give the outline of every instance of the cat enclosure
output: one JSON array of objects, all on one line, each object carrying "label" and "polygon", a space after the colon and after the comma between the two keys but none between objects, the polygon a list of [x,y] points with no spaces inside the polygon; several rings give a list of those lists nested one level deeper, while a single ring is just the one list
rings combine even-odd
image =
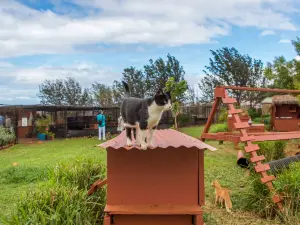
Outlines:
[{"label": "cat enclosure", "polygon": [[97,135],[97,128],[96,115],[99,110],[103,110],[107,118],[107,132],[116,133],[117,122],[120,112],[119,107],[111,107],[107,108],[87,106],[68,106],[46,105],[7,105],[0,107],[0,115],[11,117],[11,123],[16,134],[17,140],[31,138],[36,137],[36,126],[35,121],[39,118],[45,116],[49,116],[51,121],[51,132],[53,132],[57,138],[61,138],[77,136]]},{"label": "cat enclosure", "polygon": [[[208,139],[223,141],[230,141],[234,142],[236,146],[240,142],[245,143],[245,152],[251,154],[251,162],[255,164],[255,171],[261,175],[261,182],[267,185],[270,191],[274,191],[272,181],[275,180],[275,176],[266,174],[269,169],[270,171],[270,165],[267,163],[263,164],[262,162],[266,158],[262,155],[258,155],[257,152],[260,149],[258,145],[252,142],[279,140],[285,140],[297,138],[300,138],[300,132],[295,131],[291,132],[249,132],[250,125],[246,122],[242,120],[239,114],[242,113],[242,109],[236,109],[234,105],[237,102],[235,98],[229,97],[226,91],[227,89],[232,90],[250,91],[271,92],[283,93],[296,94],[300,94],[300,90],[269,89],[265,88],[235,87],[237,86],[220,86],[214,89],[215,99],[212,110],[205,127],[203,132],[201,136],[201,140],[204,141]],[[229,110],[228,112],[234,119],[233,125],[235,129],[239,131],[239,133],[229,133],[231,132],[216,133],[214,134],[208,133],[210,127],[218,106],[221,102],[227,105]],[[277,203],[278,207],[282,210],[281,198],[278,194],[274,194],[272,199],[274,203]]]},{"label": "cat enclosure", "polygon": [[216,149],[198,140],[187,135],[171,129],[157,130],[154,132],[153,141],[154,148],[149,148],[143,152],[138,146],[126,147],[126,132],[124,131],[117,137],[98,146],[105,148],[107,152],[107,179],[98,181],[92,185],[89,194],[91,194],[98,188],[107,184],[107,200],[105,211],[104,225],[118,224],[119,225],[176,225],[200,225],[204,224],[202,207],[204,204],[204,150],[208,149],[212,151]]}]

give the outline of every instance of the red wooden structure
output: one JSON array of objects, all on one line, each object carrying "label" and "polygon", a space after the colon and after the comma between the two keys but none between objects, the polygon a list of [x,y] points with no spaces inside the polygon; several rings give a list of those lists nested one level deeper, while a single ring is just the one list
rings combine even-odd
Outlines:
[{"label": "red wooden structure", "polygon": [[[243,111],[235,108],[233,104],[237,102],[235,98],[229,97],[225,89],[237,90],[254,91],[270,92],[289,93],[300,94],[300,90],[289,90],[277,89],[257,88],[241,87],[231,86],[219,86],[214,90],[215,99],[211,113],[208,119],[201,138],[202,141],[205,141],[205,139],[224,140],[232,141],[236,144],[240,142],[245,142],[245,151],[251,154],[251,162],[255,164],[255,171],[261,175],[261,182],[267,185],[270,191],[274,191],[272,182],[275,178],[275,176],[271,176],[266,173],[270,168],[269,164],[263,164],[262,162],[266,158],[262,155],[258,155],[257,152],[259,150],[259,146],[252,143],[257,141],[278,140],[283,140],[296,138],[300,138],[300,132],[274,132],[252,133],[248,134],[249,124],[246,122],[241,121],[239,114]],[[221,101],[225,104],[227,104],[229,109],[228,113],[232,115],[235,121],[234,126],[239,132],[239,134],[232,133],[210,134],[208,132],[217,109],[218,105]],[[275,204],[276,202],[280,210],[282,210],[281,198],[278,194],[274,194],[272,199]]]},{"label": "red wooden structure", "polygon": [[204,143],[199,140],[174,130],[157,130],[154,134],[153,141],[154,149],[140,150],[138,146],[126,147],[126,135],[123,131],[119,136],[100,145],[107,150],[107,180],[103,181],[99,181],[92,186],[89,192],[90,195],[97,187],[107,183],[107,200],[105,211],[104,225],[109,225],[113,224],[120,225],[203,225],[202,207],[204,203],[204,150],[207,149],[214,151],[216,149]]},{"label": "red wooden structure", "polygon": [[273,96],[272,100],[271,121],[272,128],[277,131],[281,131],[285,132],[290,131],[300,131],[300,109],[298,101],[294,96],[288,95],[275,95],[277,96]]}]

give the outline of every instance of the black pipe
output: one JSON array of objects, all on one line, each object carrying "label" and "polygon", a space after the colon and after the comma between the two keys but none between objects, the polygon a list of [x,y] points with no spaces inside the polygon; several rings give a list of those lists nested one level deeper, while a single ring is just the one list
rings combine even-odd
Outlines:
[{"label": "black pipe", "polygon": [[270,165],[271,172],[274,174],[278,173],[283,169],[287,169],[290,163],[296,162],[300,162],[300,154],[296,154],[298,155],[288,157],[281,159],[269,162],[268,164]]}]

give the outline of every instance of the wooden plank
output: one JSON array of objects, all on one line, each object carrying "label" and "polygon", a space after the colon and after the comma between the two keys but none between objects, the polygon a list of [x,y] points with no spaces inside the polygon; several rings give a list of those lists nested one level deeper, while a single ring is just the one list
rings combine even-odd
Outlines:
[{"label": "wooden plank", "polygon": [[[215,98],[215,100],[213,104],[212,108],[206,123],[205,126],[205,127],[202,134],[203,136],[203,134],[208,133],[209,130],[212,122],[214,118],[214,116],[217,110],[218,106],[220,102],[220,98]],[[201,141],[205,141],[205,138],[202,138],[202,136],[201,137]]]},{"label": "wooden plank", "polygon": [[247,153],[259,150],[260,149],[258,145],[256,144],[253,144],[245,146],[245,150]]},{"label": "wooden plank", "polygon": [[227,98],[222,98],[222,102],[225,104],[233,104],[237,102],[238,101],[234,98],[226,97]]},{"label": "wooden plank", "polygon": [[280,196],[275,194],[275,195],[272,196],[272,199],[274,203],[277,203],[281,201],[282,200]]},{"label": "wooden plank", "polygon": [[228,114],[232,114],[230,115],[242,113],[242,109],[237,109],[233,108],[235,109],[228,110]]},{"label": "wooden plank", "polygon": [[103,225],[111,225],[111,216],[107,214],[105,214],[103,222]]},{"label": "wooden plank", "polygon": [[198,150],[198,164],[199,184],[198,192],[199,200],[198,204],[201,206],[203,205],[204,207],[205,203],[205,191],[204,176],[204,151],[200,150]]},{"label": "wooden plank", "polygon": [[236,129],[242,129],[249,128],[250,127],[248,123],[249,122],[238,122],[233,124]]},{"label": "wooden plank", "polygon": [[255,166],[255,171],[258,173],[264,171],[266,171],[270,169],[270,165],[268,164],[263,164],[261,165]]},{"label": "wooden plank", "polygon": [[240,141],[242,142],[251,141],[255,140],[255,136],[251,135],[252,136],[244,136],[240,137]]},{"label": "wooden plank", "polygon": [[261,177],[261,182],[264,183],[265,183],[275,180],[275,176],[271,175],[272,176],[266,176],[262,178]]},{"label": "wooden plank", "polygon": [[263,155],[259,155],[261,156],[257,156],[253,157],[250,159],[252,163],[260,161],[265,160],[265,156]]},{"label": "wooden plank", "polygon": [[298,133],[290,133],[284,134],[284,132],[280,133],[282,134],[273,134],[267,135],[255,136],[255,141],[266,141],[283,140],[296,139],[300,138],[300,132]]},{"label": "wooden plank", "polygon": [[200,215],[202,214],[202,210],[201,206],[197,205],[106,205],[104,212],[111,214],[134,215],[134,214],[139,215]]}]

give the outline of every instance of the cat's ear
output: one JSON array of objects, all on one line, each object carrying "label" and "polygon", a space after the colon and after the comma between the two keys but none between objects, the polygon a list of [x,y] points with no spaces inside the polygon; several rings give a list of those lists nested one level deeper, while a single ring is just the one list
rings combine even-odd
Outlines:
[{"label": "cat's ear", "polygon": [[158,89],[155,95],[157,96],[158,95],[162,95],[163,94],[163,90],[161,89],[162,88]]}]

